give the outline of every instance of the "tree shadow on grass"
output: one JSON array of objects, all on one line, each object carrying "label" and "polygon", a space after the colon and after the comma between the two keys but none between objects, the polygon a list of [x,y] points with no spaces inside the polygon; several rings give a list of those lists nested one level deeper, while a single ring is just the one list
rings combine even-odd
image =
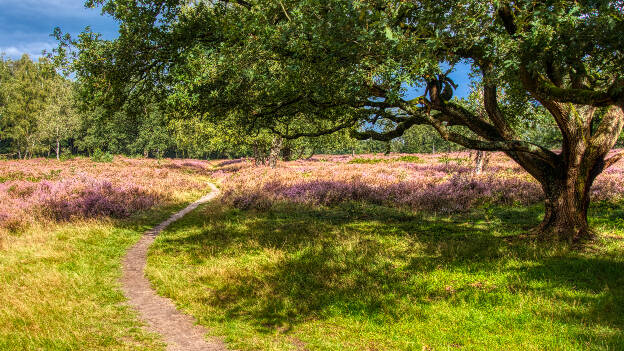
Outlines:
[{"label": "tree shadow on grass", "polygon": [[[191,258],[192,265],[200,266],[208,261],[247,258],[218,276],[199,277],[199,284],[206,284],[208,292],[197,297],[197,303],[218,307],[227,319],[246,320],[260,331],[271,333],[278,328],[286,330],[303,321],[337,315],[358,316],[377,323],[394,323],[409,313],[423,321],[434,317],[408,306],[430,306],[441,301],[456,303],[473,301],[477,298],[497,301],[499,295],[535,296],[561,306],[557,311],[532,312],[535,319],[555,319],[562,323],[579,327],[578,338],[592,343],[599,339],[607,345],[622,346],[622,336],[604,337],[593,325],[624,331],[624,262],[614,258],[570,250],[565,245],[506,241],[501,237],[523,232],[540,222],[541,207],[517,208],[496,208],[462,215],[437,217],[362,203],[346,203],[331,208],[279,205],[267,211],[257,212],[226,209],[214,204],[174,225],[173,230],[158,242],[156,250],[167,255],[184,254]],[[498,286],[481,281],[483,276],[501,280],[511,276],[513,281]],[[442,276],[441,280],[429,279],[431,275]],[[582,303],[583,309],[567,308]]]}]

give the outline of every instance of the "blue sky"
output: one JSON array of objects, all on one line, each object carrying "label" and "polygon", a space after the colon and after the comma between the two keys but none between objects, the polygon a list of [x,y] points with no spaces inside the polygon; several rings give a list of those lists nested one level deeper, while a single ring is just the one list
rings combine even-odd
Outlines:
[{"label": "blue sky", "polygon": [[83,0],[0,0],[0,53],[4,53],[6,58],[19,58],[22,54],[26,53],[35,58],[41,55],[42,50],[50,50],[56,46],[55,40],[50,35],[55,27],[60,27],[63,31],[75,35],[79,33],[87,26],[91,26],[94,31],[102,33],[106,38],[115,38],[117,31],[117,24],[109,17],[101,16],[99,9],[85,9]]}]

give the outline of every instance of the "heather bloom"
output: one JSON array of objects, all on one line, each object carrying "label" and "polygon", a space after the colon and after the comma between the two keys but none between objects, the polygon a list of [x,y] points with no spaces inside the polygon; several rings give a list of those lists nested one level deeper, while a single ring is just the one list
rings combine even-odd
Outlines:
[{"label": "heather bloom", "polygon": [[[543,200],[543,192],[539,184],[517,165],[502,153],[494,154],[486,171],[478,175],[474,174],[467,153],[417,155],[421,162],[405,162],[395,155],[385,156],[370,155],[358,156],[359,159],[383,160],[385,162],[351,162],[353,156],[316,156],[312,159],[280,163],[276,169],[260,166],[255,168],[251,162],[239,164],[235,172],[219,168],[212,174],[221,180],[223,187],[223,201],[241,209],[266,208],[277,202],[288,202],[319,205],[332,205],[345,201],[361,201],[381,205],[405,207],[415,210],[431,211],[448,213],[466,211],[485,204],[508,205],[530,205]],[[616,201],[624,197],[624,185],[620,180],[624,174],[622,162],[605,172],[597,179],[592,190],[594,200]]]},{"label": "heather bloom", "polygon": [[122,218],[143,210],[175,200],[175,195],[179,192],[204,190],[205,184],[196,177],[213,167],[207,162],[196,160],[142,160],[118,158],[112,163],[94,163],[86,159],[79,159],[62,162],[44,159],[21,161],[0,161],[0,229],[18,230],[30,222],[51,220],[56,221],[103,217]]},{"label": "heather bloom", "polygon": [[69,220],[73,218],[92,218],[105,216],[107,217],[122,218],[138,211],[148,209],[158,202],[158,195],[135,186],[125,184],[117,187],[112,185],[111,181],[92,179],[82,179],[78,185],[75,181],[59,182],[54,184],[42,183],[41,186],[47,189],[40,192],[39,206],[41,213],[45,213],[57,220]]}]

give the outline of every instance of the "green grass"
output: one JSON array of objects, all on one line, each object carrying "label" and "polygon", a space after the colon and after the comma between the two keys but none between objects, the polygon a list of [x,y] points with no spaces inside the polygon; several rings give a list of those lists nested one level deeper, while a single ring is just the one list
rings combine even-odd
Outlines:
[{"label": "green grass", "polygon": [[54,180],[58,179],[62,171],[60,168],[56,170],[52,170],[47,174],[40,176],[26,176],[23,172],[17,171],[19,172],[12,172],[6,173],[0,177],[0,183],[3,183],[9,181],[19,180],[23,180],[33,182],[38,182],[42,180]]},{"label": "green grass", "polygon": [[164,350],[163,346],[157,335],[144,331],[135,313],[124,304],[125,299],[119,288],[118,281],[121,275],[121,260],[128,248],[137,241],[142,233],[163,220],[199,194],[180,194],[180,203],[143,213],[123,221],[99,220],[60,224],[49,227],[36,226],[18,235],[0,237],[0,350]]},{"label": "green grass", "polygon": [[421,163],[424,161],[417,156],[413,155],[406,155],[398,157],[382,159],[380,158],[353,158],[347,163],[352,164],[372,164],[383,163],[400,162]]},{"label": "green grass", "polygon": [[232,348],[244,350],[421,350],[425,349],[448,350],[622,350],[624,344],[624,205],[597,205],[592,208],[592,222],[602,237],[578,252],[564,245],[506,239],[502,237],[520,233],[537,224],[542,211],[541,207],[480,209],[470,214],[438,217],[365,204],[350,203],[330,208],[304,207],[284,204],[265,212],[247,212],[212,204],[203,207],[169,228],[154,244],[148,257],[148,275],[160,294],[173,298],[182,309],[193,315],[215,335],[223,336]]}]

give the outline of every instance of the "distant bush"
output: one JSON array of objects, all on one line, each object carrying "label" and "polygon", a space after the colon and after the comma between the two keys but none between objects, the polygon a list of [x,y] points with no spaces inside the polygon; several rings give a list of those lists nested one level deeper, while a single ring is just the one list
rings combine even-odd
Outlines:
[{"label": "distant bush", "polygon": [[375,164],[383,162],[385,162],[385,160],[384,159],[364,158],[354,158],[347,163],[352,164]]},{"label": "distant bush", "polygon": [[61,152],[60,159],[62,161],[66,161],[74,159],[75,157],[70,150],[66,149],[65,149]]},{"label": "distant bush", "polygon": [[103,152],[102,150],[98,149],[96,149],[90,159],[94,162],[98,162],[109,163],[113,162],[115,156],[107,152]]},{"label": "distant bush", "polygon": [[352,164],[374,164],[383,163],[400,162],[404,162],[419,163],[423,162],[422,159],[417,156],[411,155],[405,155],[400,157],[392,158],[354,158],[347,163]]},{"label": "distant bush", "polygon": [[424,162],[420,157],[413,155],[405,155],[394,159],[391,161],[402,162],[420,163]]}]

